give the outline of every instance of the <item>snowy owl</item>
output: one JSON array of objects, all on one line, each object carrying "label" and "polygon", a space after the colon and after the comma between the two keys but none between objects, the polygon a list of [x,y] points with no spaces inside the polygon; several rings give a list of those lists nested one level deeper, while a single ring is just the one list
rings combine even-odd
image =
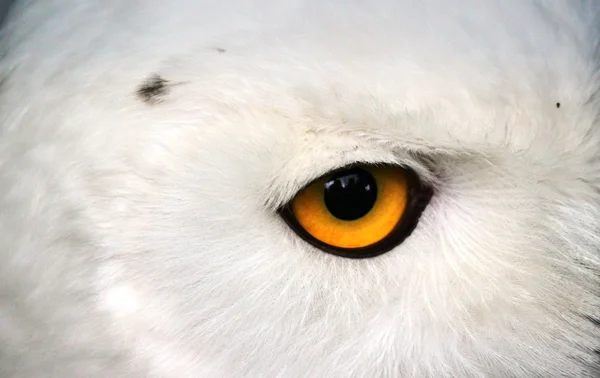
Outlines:
[{"label": "snowy owl", "polygon": [[597,377],[600,370],[600,1],[560,0],[20,0],[11,9],[1,31],[0,58],[0,376],[4,378],[76,378],[121,377],[188,378],[279,377],[284,378]]}]

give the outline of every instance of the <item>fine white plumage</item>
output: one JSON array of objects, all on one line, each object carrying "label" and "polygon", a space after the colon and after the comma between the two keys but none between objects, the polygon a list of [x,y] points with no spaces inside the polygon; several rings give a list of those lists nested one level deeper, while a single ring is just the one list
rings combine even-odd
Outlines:
[{"label": "fine white plumage", "polygon": [[[80,377],[594,377],[600,374],[600,112],[599,89],[600,1],[566,0],[369,0],[25,0],[17,1],[0,36],[0,377]],[[424,189],[423,211],[412,233],[373,258],[350,258],[327,253],[290,227],[280,212],[307,184],[342,167],[384,164],[412,170]]]}]

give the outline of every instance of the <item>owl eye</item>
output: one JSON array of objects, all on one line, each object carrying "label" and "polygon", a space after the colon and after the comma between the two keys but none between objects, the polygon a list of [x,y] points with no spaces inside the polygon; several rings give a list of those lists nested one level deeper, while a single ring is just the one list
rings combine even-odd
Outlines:
[{"label": "owl eye", "polygon": [[335,255],[352,258],[374,257],[390,250],[406,239],[417,225],[419,217],[431,198],[431,190],[423,185],[414,171],[400,166],[353,165],[332,172],[314,181],[299,192],[281,211],[282,217],[292,229],[307,242],[324,251]]}]

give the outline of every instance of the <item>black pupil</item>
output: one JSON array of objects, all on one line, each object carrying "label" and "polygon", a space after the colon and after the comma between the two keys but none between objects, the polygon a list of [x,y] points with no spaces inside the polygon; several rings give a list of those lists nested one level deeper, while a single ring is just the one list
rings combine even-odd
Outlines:
[{"label": "black pupil", "polygon": [[372,175],[364,169],[358,168],[352,168],[343,171],[335,175],[325,184],[324,193],[325,204],[330,213],[337,218],[346,221],[356,220],[366,215],[373,207],[377,199],[377,188],[376,181]]}]

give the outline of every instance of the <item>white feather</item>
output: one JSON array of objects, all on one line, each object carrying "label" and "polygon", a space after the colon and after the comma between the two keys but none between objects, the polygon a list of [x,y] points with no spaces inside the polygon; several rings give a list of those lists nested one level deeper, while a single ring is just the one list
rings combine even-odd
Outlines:
[{"label": "white feather", "polygon": [[[600,3],[592,1],[359,0],[214,0],[21,0],[13,10],[1,34],[0,83],[0,377],[578,377],[599,375],[600,328],[591,319],[600,317],[600,182],[599,75]],[[396,163],[410,166],[436,191],[413,234],[391,252],[373,259],[351,260],[326,254],[302,241],[274,212],[308,182],[333,169],[353,162]],[[168,82],[164,97],[146,104],[135,91],[156,74]]]}]

